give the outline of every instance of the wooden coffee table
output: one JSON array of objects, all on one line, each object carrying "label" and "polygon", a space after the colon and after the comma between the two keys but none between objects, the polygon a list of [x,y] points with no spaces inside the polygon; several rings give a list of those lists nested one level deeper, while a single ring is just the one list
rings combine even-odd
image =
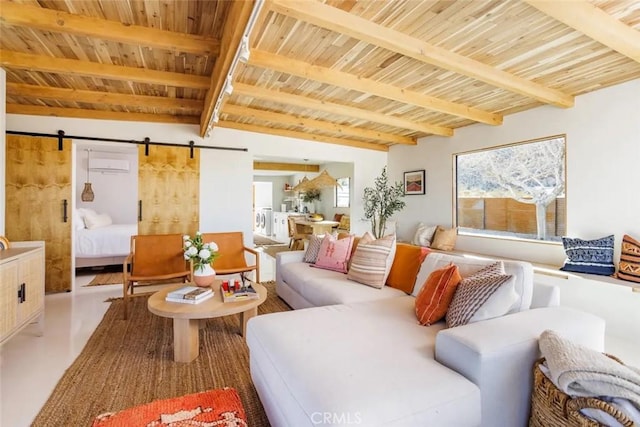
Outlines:
[{"label": "wooden coffee table", "polygon": [[252,285],[259,295],[259,298],[223,303],[222,294],[220,290],[221,280],[216,280],[212,286],[215,293],[213,297],[198,304],[193,304],[174,303],[165,301],[166,294],[185,285],[184,283],[168,286],[149,297],[148,304],[149,311],[159,316],[173,319],[174,345],[174,361],[187,363],[193,361],[199,354],[199,326],[203,327],[206,319],[219,317],[241,313],[241,334],[245,337],[247,321],[257,315],[257,307],[265,301],[267,296],[266,287],[252,281]]}]

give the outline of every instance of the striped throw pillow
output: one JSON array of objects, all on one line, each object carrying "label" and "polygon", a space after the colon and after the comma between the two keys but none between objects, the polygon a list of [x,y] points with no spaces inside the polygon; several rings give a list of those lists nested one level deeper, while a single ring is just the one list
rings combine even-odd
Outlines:
[{"label": "striped throw pillow", "polygon": [[567,258],[563,266],[560,270],[572,272],[593,274],[598,275],[613,275],[615,272],[615,265],[613,260],[614,244],[614,236],[610,235],[599,239],[591,240],[585,240],[574,238],[562,237],[562,239]]},{"label": "striped throw pillow", "polygon": [[628,235],[624,235],[622,243],[620,261],[617,276],[620,279],[640,283],[640,242]]},{"label": "striped throw pillow", "polygon": [[429,275],[424,285],[416,297],[415,306],[416,315],[421,325],[429,326],[445,317],[447,311],[456,291],[458,285],[462,279],[460,275],[458,267],[453,263],[443,268],[435,270]]},{"label": "striped throw pillow", "polygon": [[[447,327],[453,327],[468,324],[473,316],[490,298],[502,285],[512,282],[513,275],[505,275],[503,263],[499,261],[483,268],[479,271],[471,276],[462,279],[456,290],[452,301],[446,314],[446,323]],[[504,307],[504,314],[506,314],[510,308],[513,300]]]},{"label": "striped throw pillow", "polygon": [[307,263],[315,263],[318,257],[321,245],[323,239],[316,235],[310,235],[308,246],[304,256],[303,261]]},{"label": "striped throw pillow", "polygon": [[395,254],[396,248],[396,239],[395,234],[386,236],[376,240],[368,231],[360,240],[351,261],[347,277],[348,279],[376,288],[381,289],[385,284],[391,269]]}]

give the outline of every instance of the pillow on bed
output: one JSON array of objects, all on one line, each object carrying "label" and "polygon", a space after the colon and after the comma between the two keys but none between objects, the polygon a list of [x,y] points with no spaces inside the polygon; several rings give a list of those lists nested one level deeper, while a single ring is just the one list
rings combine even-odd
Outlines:
[{"label": "pillow on bed", "polygon": [[112,220],[110,216],[106,213],[101,214],[87,213],[84,218],[86,227],[88,229],[94,229],[107,226],[112,224]]},{"label": "pillow on bed", "polygon": [[85,228],[85,225],[84,220],[78,209],[74,209],[72,221],[73,221],[73,225],[76,230],[80,230]]}]

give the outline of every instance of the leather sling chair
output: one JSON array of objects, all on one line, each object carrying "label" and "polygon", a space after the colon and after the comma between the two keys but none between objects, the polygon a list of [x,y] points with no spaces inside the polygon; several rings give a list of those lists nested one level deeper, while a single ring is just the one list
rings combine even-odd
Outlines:
[{"label": "leather sling chair", "polygon": [[[219,256],[214,261],[212,265],[217,275],[241,274],[243,278],[247,272],[255,271],[255,281],[259,283],[259,277],[260,255],[256,250],[245,246],[242,232],[220,232],[218,233],[203,233],[202,238],[204,243],[213,242],[217,243]],[[245,255],[247,253],[252,254],[254,259],[254,264],[248,264]]]},{"label": "leather sling chair", "polygon": [[183,234],[166,234],[162,235],[135,235],[131,237],[131,251],[123,263],[123,303],[124,319],[128,318],[128,299],[134,295],[134,288],[139,286],[158,285],[157,281],[169,281],[173,283],[182,283],[191,281],[191,273],[189,263],[184,259]]}]

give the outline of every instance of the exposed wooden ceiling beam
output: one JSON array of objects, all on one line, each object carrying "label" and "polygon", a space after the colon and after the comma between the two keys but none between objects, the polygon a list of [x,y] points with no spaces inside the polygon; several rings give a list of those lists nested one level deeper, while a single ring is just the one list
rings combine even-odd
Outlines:
[{"label": "exposed wooden ceiling beam", "polygon": [[233,0],[229,12],[227,19],[225,21],[223,34],[221,42],[221,55],[215,62],[212,74],[209,80],[208,89],[205,99],[203,111],[201,115],[200,126],[200,136],[204,137],[208,131],[208,127],[211,121],[216,103],[224,87],[225,80],[230,71],[236,51],[241,42],[242,37],[252,12],[255,0]]},{"label": "exposed wooden ceiling beam", "polygon": [[83,118],[90,119],[127,121],[146,122],[172,123],[189,124],[195,124],[199,123],[199,116],[181,116],[166,114],[155,114],[105,111],[70,108],[53,107],[34,105],[6,104],[6,112],[9,114],[16,114],[61,117]]},{"label": "exposed wooden ceiling beam", "polygon": [[184,52],[199,55],[218,55],[220,48],[220,43],[216,40],[197,35],[167,31],[154,28],[126,24],[119,22],[68,13],[40,7],[10,2],[3,2],[0,8],[0,22],[17,26],[23,26],[43,30],[97,38],[127,44],[148,46],[178,52]]},{"label": "exposed wooden ceiling beam", "polygon": [[367,129],[341,125],[325,121],[300,117],[281,113],[262,110],[232,104],[228,104],[223,108],[223,113],[237,116],[247,118],[247,117],[262,121],[273,122],[280,124],[321,130],[346,137],[355,137],[397,144],[416,145],[416,140],[408,137],[380,132]]},{"label": "exposed wooden ceiling beam", "polygon": [[281,171],[304,172],[308,172],[312,173],[321,171],[319,165],[309,164],[285,163],[253,161],[253,169],[256,170]]},{"label": "exposed wooden ceiling beam", "polygon": [[586,35],[596,41],[640,63],[640,32],[618,20],[593,4],[585,0],[555,1],[525,0],[525,2],[549,16]]},{"label": "exposed wooden ceiling beam", "polygon": [[95,91],[80,90],[65,88],[58,88],[17,83],[7,82],[6,87],[7,95],[21,96],[32,98],[47,99],[65,102],[78,102],[96,104],[123,105],[136,107],[155,108],[161,109],[194,110],[201,111],[203,106],[203,101],[199,100],[138,95],[111,93]]},{"label": "exposed wooden ceiling beam", "polygon": [[295,106],[301,108],[306,108],[363,120],[367,121],[425,133],[446,136],[453,136],[453,129],[445,127],[415,122],[398,117],[357,108],[315,99],[304,96],[296,95],[284,92],[237,82],[234,85],[234,94],[255,97],[273,102]]},{"label": "exposed wooden ceiling beam", "polygon": [[399,87],[328,68],[317,66],[280,55],[254,49],[252,49],[248,64],[321,82],[350,90],[354,90],[397,101],[402,103],[414,105],[427,109],[469,119],[478,122],[494,125],[498,125],[502,123],[501,115],[438,99],[418,92],[406,90]]},{"label": "exposed wooden ceiling beam", "polygon": [[258,133],[261,133],[300,139],[346,146],[388,152],[388,147],[384,145],[372,143],[337,138],[313,134],[305,132],[281,129],[265,126],[249,124],[245,124],[224,120],[220,120],[217,126],[221,127]]},{"label": "exposed wooden ceiling beam", "polygon": [[571,107],[574,103],[573,96],[519,77],[477,61],[436,46],[390,28],[382,26],[337,8],[316,1],[272,0],[269,4],[270,8],[279,13],[325,28],[415,59],[422,62],[431,64],[534,99],[561,107]]},{"label": "exposed wooden ceiling beam", "polygon": [[197,75],[158,71],[140,68],[122,66],[70,59],[56,58],[43,55],[36,55],[4,50],[0,50],[0,64],[4,67],[23,69],[34,71],[57,73],[79,76],[84,76],[125,81],[131,81],[148,84],[156,84],[177,87],[183,87],[197,89],[207,89],[209,85],[209,78]]}]

